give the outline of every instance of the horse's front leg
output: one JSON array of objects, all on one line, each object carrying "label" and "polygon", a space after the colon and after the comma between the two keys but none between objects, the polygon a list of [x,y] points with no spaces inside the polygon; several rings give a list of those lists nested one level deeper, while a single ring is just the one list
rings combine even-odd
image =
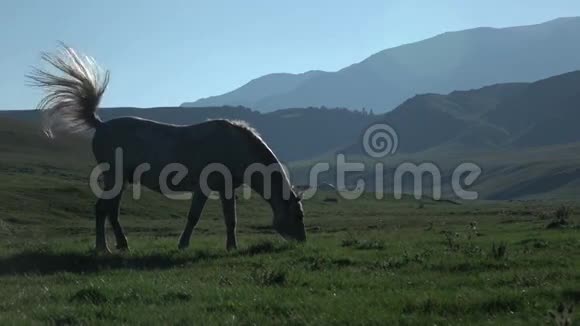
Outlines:
[{"label": "horse's front leg", "polygon": [[109,212],[110,210],[109,220],[114,232],[116,240],[116,248],[123,251],[129,251],[127,239],[121,226],[119,222],[119,211],[121,199],[121,194],[114,198],[109,201]]},{"label": "horse's front leg", "polygon": [[228,196],[223,191],[220,195],[225,222],[227,235],[226,240],[226,249],[228,250],[237,249],[236,230],[236,224],[237,220],[236,213],[236,202],[235,195]]},{"label": "horse's front leg", "polygon": [[187,222],[183,232],[179,240],[178,248],[181,250],[185,249],[189,247],[190,240],[194,227],[197,225],[206,202],[208,198],[202,191],[198,191],[194,193],[194,194]]}]

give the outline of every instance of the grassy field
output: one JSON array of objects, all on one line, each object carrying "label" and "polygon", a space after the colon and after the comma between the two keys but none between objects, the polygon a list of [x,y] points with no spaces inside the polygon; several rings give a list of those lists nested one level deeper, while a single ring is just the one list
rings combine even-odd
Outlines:
[{"label": "grassy field", "polygon": [[[532,202],[487,202],[457,205],[446,202],[406,200],[376,200],[369,195],[356,201],[327,202],[325,193],[305,203],[308,242],[303,246],[284,242],[271,232],[269,209],[261,199],[242,200],[239,205],[239,251],[225,252],[225,230],[217,201],[210,201],[196,230],[189,250],[182,252],[176,250],[178,236],[185,221],[188,203],[172,201],[148,192],[143,200],[133,201],[128,195],[123,204],[122,217],[132,251],[97,257],[93,252],[93,199],[82,179],[82,173],[70,173],[45,164],[22,171],[9,169],[5,161],[0,184],[0,324],[85,324],[135,323],[148,324],[304,324],[542,324],[554,322],[548,313],[561,303],[576,304],[580,301],[580,229],[576,227],[546,229],[560,203]],[[569,222],[579,224],[578,216],[572,214]]]},{"label": "grassy field", "polygon": [[[225,230],[218,202],[210,201],[194,234],[191,249],[177,252],[177,239],[185,222],[189,203],[169,200],[148,191],[141,201],[132,201],[129,192],[123,202],[121,220],[127,231],[131,252],[100,256],[93,254],[93,198],[86,183],[90,162],[86,141],[48,142],[31,133],[12,133],[9,125],[0,141],[0,324],[231,324],[438,324],[554,324],[550,311],[563,318],[565,314],[557,309],[560,304],[578,305],[580,298],[580,227],[580,206],[575,202],[482,202],[458,205],[448,202],[385,199],[378,201],[369,194],[356,201],[328,202],[324,193],[305,203],[308,242],[302,246],[284,242],[270,230],[270,210],[260,198],[239,202],[239,251],[225,252]],[[560,205],[572,207],[568,227],[547,229]],[[577,310],[571,317],[578,323],[579,317]]]}]

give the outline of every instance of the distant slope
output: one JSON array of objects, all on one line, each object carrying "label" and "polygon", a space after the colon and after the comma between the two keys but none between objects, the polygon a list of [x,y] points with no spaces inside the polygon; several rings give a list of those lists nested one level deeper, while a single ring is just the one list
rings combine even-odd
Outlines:
[{"label": "distant slope", "polygon": [[522,146],[529,147],[569,143],[580,140],[580,72],[576,71],[536,82],[531,84],[516,96],[511,97],[499,104],[496,109],[485,115],[483,119],[508,131],[510,136],[509,142],[514,146]]},{"label": "distant slope", "polygon": [[294,89],[302,83],[314,77],[319,76],[326,73],[321,71],[311,71],[301,74],[277,73],[264,76],[251,81],[239,88],[226,94],[201,99],[191,103],[186,102],[181,105],[183,107],[204,107],[221,106],[225,105],[234,106],[256,107],[266,94],[273,96],[283,94]]},{"label": "distant slope", "polygon": [[[447,95],[429,94],[416,96],[408,100],[391,112],[379,117],[375,123],[386,123],[395,129],[398,135],[400,153],[410,153],[438,149],[443,151],[450,150],[499,150],[568,144],[580,141],[580,70],[531,83],[499,84],[469,91],[456,91]],[[360,153],[360,144],[353,144],[345,152]]]},{"label": "distant slope", "polygon": [[270,111],[281,108],[319,106],[375,109],[375,113],[389,111],[408,98],[420,93],[446,93],[456,90],[470,89],[503,82],[528,82],[575,70],[580,69],[580,18],[562,18],[537,25],[497,29],[493,28],[479,28],[442,34],[426,40],[382,51],[371,56],[363,61],[336,72],[299,75],[277,74],[258,78],[236,90],[226,94],[184,104],[184,106],[229,105],[247,105],[260,111]]},{"label": "distant slope", "polygon": [[85,138],[73,135],[51,139],[47,138],[36,123],[15,120],[0,116],[0,178],[6,182],[6,177],[17,182],[13,185],[18,187],[18,179],[23,178],[37,178],[52,177],[64,180],[73,180],[85,182],[87,174],[93,164],[93,158],[89,141]]},{"label": "distant slope", "polygon": [[[472,190],[479,191],[481,199],[528,199],[545,198],[572,199],[580,192],[580,143],[573,144],[526,149],[483,151],[441,151],[434,149],[406,155],[398,154],[385,160],[385,185],[387,192],[392,191],[392,181],[393,167],[400,161],[421,162],[435,162],[441,169],[444,182],[444,196],[452,197],[448,184],[452,168],[465,161],[474,162],[480,165],[484,172]],[[35,202],[39,203],[56,189],[47,185],[58,181],[58,191],[65,191],[68,197],[79,193],[69,186],[69,182],[85,185],[89,171],[95,164],[90,153],[90,143],[88,138],[69,136],[60,136],[53,140],[47,138],[39,131],[37,123],[11,120],[0,116],[0,177],[13,183],[0,191],[5,198],[18,198],[21,194],[10,194],[13,189],[20,191],[31,191],[36,183],[43,189],[38,192],[43,197],[35,198]],[[292,167],[292,177],[296,185],[307,182],[313,161],[298,163]],[[367,172],[347,175],[347,185],[353,185],[359,177],[365,179],[369,190],[373,190],[375,179],[371,171],[373,164],[367,164]],[[298,147],[309,145],[293,137],[287,137],[287,146]],[[330,177],[332,173],[323,173],[320,177],[320,182],[337,183]],[[410,191],[412,179],[405,179],[403,186],[406,191]],[[325,142],[324,137],[312,139],[312,143]],[[428,181],[425,185],[425,194],[430,195]],[[353,162],[357,158],[350,154],[348,161]],[[364,161],[368,161],[367,157],[358,157]],[[20,186],[20,182],[27,182],[26,186]],[[90,211],[87,207],[87,212],[82,213],[88,216]],[[73,215],[79,212],[73,211]]]},{"label": "distant slope", "polygon": [[[105,120],[123,116],[135,116],[168,123],[183,125],[193,124],[203,122],[209,119],[226,119],[245,120],[258,130],[264,138],[283,161],[306,159],[317,156],[323,153],[335,151],[343,147],[357,137],[362,129],[377,117],[344,109],[288,109],[264,114],[241,107],[217,107],[188,109],[182,108],[163,108],[140,109],[136,108],[106,108],[100,111],[100,116]],[[38,125],[39,114],[33,111],[0,111],[0,118],[7,117],[24,121],[33,121]]]},{"label": "distant slope", "polygon": [[62,159],[61,153],[68,153],[72,151],[90,152],[84,148],[90,146],[87,140],[74,135],[66,137],[60,137],[56,140],[49,139],[36,124],[25,121],[0,116],[0,152],[4,158],[14,154],[20,156],[24,154],[33,155],[40,153],[42,157],[52,156],[56,159]]}]

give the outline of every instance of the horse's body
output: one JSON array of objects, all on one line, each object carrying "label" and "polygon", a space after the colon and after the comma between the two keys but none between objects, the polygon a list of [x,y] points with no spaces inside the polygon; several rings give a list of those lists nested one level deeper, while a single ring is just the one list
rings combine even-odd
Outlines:
[{"label": "horse's body", "polygon": [[[280,168],[270,175],[270,179],[260,173],[253,173],[250,180],[245,180],[247,168],[254,164],[280,167],[280,163],[272,151],[254,131],[243,123],[220,120],[216,120],[190,126],[177,126],[131,117],[114,119],[103,123],[96,114],[99,101],[107,86],[108,72],[102,80],[98,67],[91,58],[78,56],[72,49],[65,47],[62,57],[43,56],[46,60],[66,75],[58,76],[38,70],[30,77],[40,86],[47,88],[48,94],[39,105],[39,109],[48,114],[47,118],[60,117],[66,127],[75,131],[94,129],[93,152],[98,163],[108,165],[109,169],[103,173],[104,191],[110,191],[120,187],[111,197],[101,197],[96,204],[96,247],[98,251],[109,251],[105,235],[105,221],[108,217],[115,234],[118,249],[128,249],[127,241],[119,221],[119,207],[125,183],[137,182],[153,190],[164,193],[166,184],[171,191],[192,192],[193,198],[187,223],[179,241],[179,249],[187,248],[193,229],[198,221],[208,196],[202,184],[220,193],[227,230],[227,249],[237,247],[235,232],[236,225],[235,196],[231,195],[233,189],[248,181],[251,187],[266,199],[274,213],[273,226],[284,237],[301,241],[305,240],[302,205],[294,192],[284,171]],[[185,167],[187,174],[175,184],[170,175],[163,176],[163,171],[171,165]],[[214,173],[201,180],[205,167],[216,163],[225,168],[232,179],[228,183],[224,174]],[[50,123],[45,129],[50,133]],[[266,187],[270,188],[266,195]]]},{"label": "horse's body", "polygon": [[[140,176],[140,183],[150,189],[161,192],[160,177],[162,170],[170,164],[179,164],[187,168],[187,176],[177,184],[170,184],[171,190],[180,191],[194,191],[195,186],[199,184],[199,177],[202,170],[211,163],[218,163],[227,167],[232,176],[235,187],[241,184],[245,169],[250,165],[257,162],[267,165],[279,163],[276,158],[267,147],[263,147],[263,143],[253,130],[241,123],[224,120],[214,120],[190,126],[179,126],[164,124],[144,119],[127,117],[115,119],[104,123],[96,129],[93,140],[93,152],[98,163],[108,163],[114,168],[116,155],[115,150],[122,148],[123,174],[127,177],[126,181],[132,182],[136,167],[146,162],[149,167],[147,172]],[[215,187],[220,187],[214,182]]]}]

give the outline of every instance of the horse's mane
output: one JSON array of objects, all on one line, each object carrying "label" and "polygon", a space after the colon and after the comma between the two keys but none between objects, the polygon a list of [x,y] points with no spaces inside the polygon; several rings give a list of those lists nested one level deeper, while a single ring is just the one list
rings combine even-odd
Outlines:
[{"label": "horse's mane", "polygon": [[249,123],[243,120],[235,120],[223,119],[231,125],[235,127],[242,132],[245,136],[249,138],[254,145],[256,150],[266,157],[269,162],[267,163],[279,163],[279,160],[267,144],[260,135],[256,129],[252,127]]},{"label": "horse's mane", "polygon": [[233,125],[245,130],[245,131],[250,133],[254,136],[258,138],[263,141],[258,131],[254,128],[247,122],[243,120],[226,120],[229,122]]},{"label": "horse's mane", "polygon": [[[253,128],[248,122],[241,120],[225,120],[233,126],[239,129],[242,133],[246,135],[254,145],[254,149],[263,156],[265,160],[264,164],[282,164],[269,146],[262,138],[256,129]],[[283,165],[281,165],[281,170],[282,182],[287,183],[291,188],[291,185],[288,174],[286,170]],[[296,196],[293,190],[290,188],[291,193]]]}]

